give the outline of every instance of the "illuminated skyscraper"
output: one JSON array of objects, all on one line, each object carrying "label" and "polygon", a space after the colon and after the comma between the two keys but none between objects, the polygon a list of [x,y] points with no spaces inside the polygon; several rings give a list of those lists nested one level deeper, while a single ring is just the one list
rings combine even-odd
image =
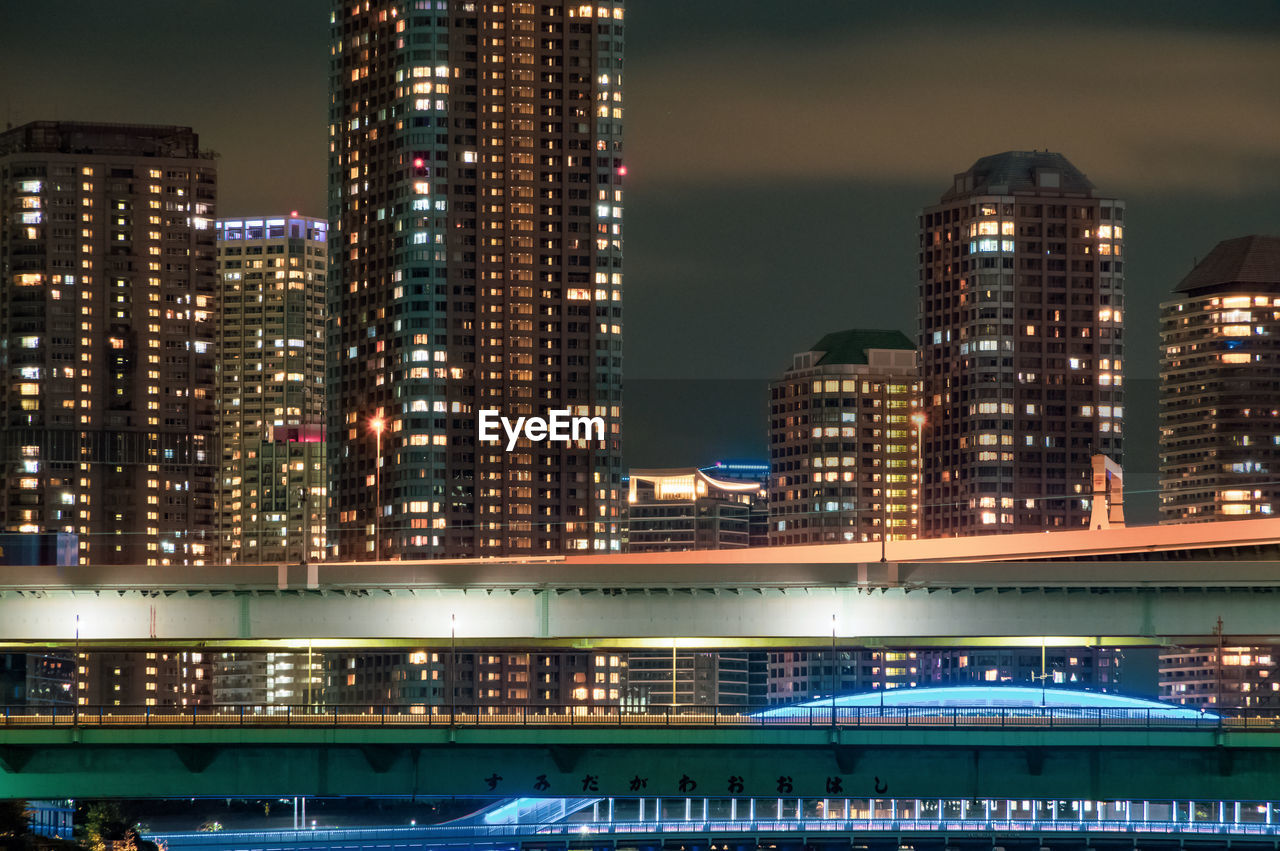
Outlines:
[{"label": "illuminated skyscraper", "polygon": [[769,532],[771,544],[840,543],[880,540],[887,527],[889,539],[917,538],[918,510],[919,436],[924,423],[919,413],[919,384],[916,349],[901,332],[855,329],[826,335],[808,351],[794,355],[792,367],[770,387],[770,445]]},{"label": "illuminated skyscraper", "polygon": [[[619,550],[623,203],[622,3],[414,1],[362,3],[334,2],[331,17],[330,217],[333,230],[328,379],[330,484],[328,537],[331,558],[485,556]],[[570,445],[523,440],[509,453],[503,443],[477,442],[477,414],[491,408],[508,417],[541,416],[556,408],[604,418],[606,439]]]},{"label": "illuminated skyscraper", "polygon": [[1100,453],[1121,464],[1124,258],[1124,202],[1099,195],[1091,182],[1062,155],[1045,151],[1011,151],[980,159],[920,216],[919,334],[925,401],[923,537],[935,537],[1078,528],[1089,522],[1092,454]]},{"label": "illuminated skyscraper", "polygon": [[1185,522],[1266,517],[1280,511],[1280,284],[1280,237],[1254,235],[1222,241],[1175,289],[1175,298],[1161,305],[1160,485],[1162,522]]},{"label": "illuminated skyscraper", "polygon": [[222,279],[218,396],[222,469],[219,485],[219,532],[222,562],[313,562],[324,558],[325,491],[324,390],[327,251],[327,222],[295,215],[217,221],[219,271]]},{"label": "illuminated skyscraper", "polygon": [[0,525],[8,531],[77,533],[81,563],[197,564],[215,560],[216,417],[214,407],[217,304],[214,226],[217,166],[190,128],[36,121],[0,134],[0,353],[3,444],[0,448]]}]

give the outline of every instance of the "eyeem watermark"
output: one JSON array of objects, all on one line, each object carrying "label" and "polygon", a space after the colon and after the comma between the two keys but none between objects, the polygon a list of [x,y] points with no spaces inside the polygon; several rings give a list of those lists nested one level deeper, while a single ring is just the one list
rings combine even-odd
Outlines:
[{"label": "eyeem watermark", "polygon": [[507,438],[506,451],[513,451],[520,437],[524,436],[533,442],[549,441],[566,443],[579,440],[604,440],[605,426],[603,417],[573,416],[570,409],[554,409],[549,412],[549,417],[518,417],[513,421],[494,409],[480,409],[478,423],[478,437],[481,442],[499,442],[504,432]]}]

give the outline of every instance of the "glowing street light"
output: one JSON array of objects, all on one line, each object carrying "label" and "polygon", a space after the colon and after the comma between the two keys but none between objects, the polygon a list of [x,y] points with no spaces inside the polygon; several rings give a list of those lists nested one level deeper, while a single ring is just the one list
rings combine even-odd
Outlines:
[{"label": "glowing street light", "polygon": [[831,633],[832,637],[831,654],[832,677],[831,682],[831,724],[834,729],[836,725],[836,698],[839,680],[839,673],[836,646],[837,636],[837,614],[833,612],[831,618]]},{"label": "glowing street light", "polygon": [[451,633],[448,688],[450,723],[451,727],[456,724],[456,697],[455,693],[457,680],[456,671],[457,660],[456,647],[457,619],[456,613],[451,612],[450,617]]}]

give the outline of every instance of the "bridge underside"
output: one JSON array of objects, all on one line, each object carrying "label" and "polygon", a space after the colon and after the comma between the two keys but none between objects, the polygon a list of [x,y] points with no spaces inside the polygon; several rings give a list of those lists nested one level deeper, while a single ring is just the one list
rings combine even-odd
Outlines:
[{"label": "bridge underside", "polygon": [[0,730],[0,798],[225,796],[232,789],[238,797],[365,795],[423,796],[718,795],[823,797],[836,787],[843,795],[930,798],[1020,798],[1280,800],[1280,735],[1273,733],[1131,730],[1026,731],[1010,730],[762,730],[684,729],[645,730],[327,729],[59,729]]}]

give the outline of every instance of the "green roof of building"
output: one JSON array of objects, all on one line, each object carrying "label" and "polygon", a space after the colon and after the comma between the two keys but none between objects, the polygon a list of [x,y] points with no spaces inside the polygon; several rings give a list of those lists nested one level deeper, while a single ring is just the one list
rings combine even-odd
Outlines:
[{"label": "green roof of building", "polygon": [[825,353],[814,365],[837,364],[868,364],[867,349],[880,349],[915,350],[916,346],[908,337],[899,331],[889,330],[852,329],[828,334],[812,346],[812,351]]}]

